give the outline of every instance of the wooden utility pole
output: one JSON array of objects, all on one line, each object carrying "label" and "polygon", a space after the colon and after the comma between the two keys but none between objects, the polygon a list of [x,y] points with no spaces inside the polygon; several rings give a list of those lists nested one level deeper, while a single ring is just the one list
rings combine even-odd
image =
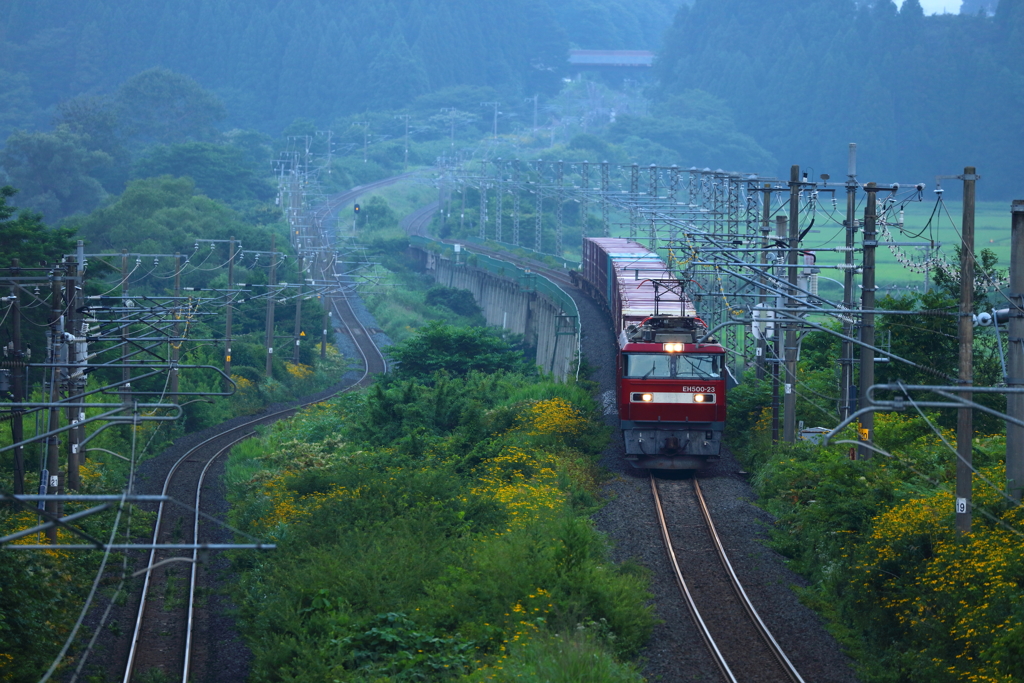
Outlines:
[{"label": "wooden utility pole", "polygon": [[[875,265],[877,241],[876,227],[877,219],[877,195],[878,187],[872,181],[863,188],[867,192],[864,216],[862,298],[862,319],[860,339],[862,343],[860,350],[859,407],[863,408],[869,406],[868,390],[874,383],[875,316],[873,312],[875,308]],[[866,442],[873,441],[874,414],[870,412],[860,417],[860,440]],[[868,459],[872,457],[872,450],[859,446],[858,455],[859,459]]]},{"label": "wooden utility pole", "polygon": [[784,417],[784,441],[791,443],[796,442],[796,388],[797,344],[797,324],[794,319],[800,303],[798,299],[798,251],[800,232],[799,227],[800,169],[798,165],[791,165],[790,196],[789,237],[787,242],[788,290],[785,305],[790,311],[786,324],[784,352],[785,366]]},{"label": "wooden utility pole", "polygon": [[[1011,250],[1010,273],[1009,343],[1007,367],[1007,384],[1012,389],[1024,389],[1024,200],[1015,200],[1012,204]],[[1024,498],[1024,428],[1007,421],[1006,426],[1006,474],[1008,495],[1019,504]],[[1009,416],[1020,420],[1024,419],[1024,395],[1009,393],[1007,397],[1007,412]]]},{"label": "wooden utility pole", "polygon": [[[11,364],[13,403],[20,403],[25,401],[25,357],[22,347],[20,288],[16,283],[11,286],[12,343]],[[19,445],[14,448],[14,494],[24,494],[25,467],[24,458],[24,445]],[[12,435],[13,443],[18,444],[24,441],[23,420],[24,408],[17,408],[12,411]],[[18,259],[12,259],[10,270],[12,276],[17,276],[20,272]]]},{"label": "wooden utility pole", "polygon": [[[845,309],[852,311],[853,306],[854,272],[855,254],[854,250],[857,227],[856,216],[856,196],[858,184],[856,178],[856,143],[849,143],[848,174],[846,185],[847,198],[846,218],[844,222],[846,235],[843,304]],[[845,420],[854,412],[853,371],[853,345],[851,341],[843,340],[841,345],[840,410],[840,419]],[[847,319],[843,325],[843,334],[852,339],[855,331],[852,312],[847,314]]]},{"label": "wooden utility pole", "polygon": [[275,293],[274,289],[276,282],[277,253],[275,246],[275,236],[271,235],[271,263],[268,286],[267,311],[265,344],[267,348],[265,373],[267,378],[272,378],[272,370],[274,334]]},{"label": "wooden utility pole", "polygon": [[[960,271],[961,285],[958,332],[959,344],[959,366],[958,383],[966,388],[973,385],[973,328],[974,258],[975,186],[977,178],[975,167],[965,167],[963,178],[963,211],[961,235],[961,266]],[[958,409],[957,432],[956,529],[961,534],[970,533],[972,525],[972,483],[973,409],[967,405]],[[973,400],[973,392],[961,392],[961,398],[968,401]]]}]

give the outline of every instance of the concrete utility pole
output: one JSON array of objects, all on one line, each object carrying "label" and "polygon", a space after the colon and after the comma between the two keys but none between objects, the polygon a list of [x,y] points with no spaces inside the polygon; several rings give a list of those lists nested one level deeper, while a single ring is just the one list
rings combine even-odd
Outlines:
[{"label": "concrete utility pole", "polygon": [[[181,260],[180,253],[176,252],[174,258],[174,287],[175,305],[173,333],[174,338],[181,338],[180,320],[182,316],[182,312],[180,300],[181,296]],[[170,361],[171,367],[169,371],[169,398],[171,402],[177,402],[177,395],[179,391],[179,380],[177,364],[178,364],[181,342],[176,339],[170,343]]]},{"label": "concrete utility pole", "polygon": [[300,250],[298,257],[298,273],[299,271],[298,295],[295,300],[296,304],[294,327],[293,335],[294,337],[293,362],[297,366],[300,362],[300,344],[302,333],[301,325],[302,317],[302,302],[303,280],[304,276],[303,269],[304,263],[303,254]]},{"label": "concrete utility pole", "polygon": [[[122,381],[122,387],[121,391],[122,401],[126,406],[132,403],[131,387],[131,372],[127,366],[128,358],[128,350],[129,328],[127,321],[122,322],[120,339],[121,345]],[[121,272],[121,281],[122,307],[129,308],[130,304],[128,298],[129,287],[128,282],[128,257],[126,249],[122,249]]]},{"label": "concrete utility pole", "polygon": [[405,126],[404,145],[404,159],[403,170],[406,170],[408,166],[409,144],[409,120],[411,115],[407,114],[402,115],[397,115],[396,118],[404,119]]},{"label": "concrete utility pole", "polygon": [[267,378],[272,378],[272,370],[274,334],[275,292],[276,278],[277,256],[275,240],[275,236],[271,235],[271,264],[268,285],[267,313],[265,342],[267,347],[266,362],[266,368],[265,373]]},{"label": "concrete utility pole", "polygon": [[499,136],[497,134],[498,108],[501,103],[494,101],[496,102],[482,102],[480,106],[493,107],[493,136],[495,139]]},{"label": "concrete utility pole", "polygon": [[[13,403],[20,403],[25,401],[25,359],[22,347],[20,288],[16,283],[11,285],[12,345],[12,381]],[[14,494],[24,494],[25,467],[24,458],[24,446],[20,445],[14,448]],[[12,440],[15,445],[24,441],[23,420],[24,410],[19,408],[12,411]],[[18,259],[12,259],[10,270],[12,276],[18,276],[20,263]]]},{"label": "concrete utility pole", "polygon": [[[49,368],[50,382],[49,400],[50,404],[47,431],[57,430],[60,426],[60,411],[56,404],[59,400],[60,368],[56,367],[60,362],[60,348],[63,342],[63,306],[61,280],[62,267],[58,266],[51,273],[51,309],[49,334],[50,338]],[[50,495],[58,495],[62,493],[59,450],[60,439],[56,434],[46,438],[47,446],[47,453],[45,473],[45,494]],[[48,500],[45,504],[45,511],[55,517],[60,515],[60,507],[57,500]],[[47,540],[52,544],[57,543],[57,526],[47,529]]]},{"label": "concrete utility pole", "polygon": [[[856,179],[856,143],[849,143],[848,174],[846,185],[847,199],[846,217],[844,224],[846,231],[846,244],[844,278],[843,307],[849,310],[853,308],[853,287],[855,255],[854,251],[857,225],[856,216],[856,194],[858,185]],[[853,377],[853,343],[844,339],[841,346],[840,411],[840,419],[845,421],[854,410]],[[852,338],[855,331],[852,314],[844,325],[842,334]]]},{"label": "concrete utility pole", "polygon": [[797,323],[792,319],[801,303],[797,298],[798,275],[798,251],[800,233],[799,224],[799,203],[801,186],[800,179],[800,166],[791,165],[789,233],[787,257],[788,269],[788,294],[785,305],[792,311],[786,324],[785,344],[784,348],[785,368],[784,419],[784,440],[788,443],[794,443],[796,439],[796,394],[797,346]]},{"label": "concrete utility pole", "polygon": [[[1011,207],[1012,216],[1010,277],[1009,340],[1007,371],[1008,376],[1007,383],[1012,390],[1024,387],[1024,200],[1014,200]],[[1007,421],[1006,446],[1006,474],[1008,495],[1019,504],[1024,498],[1024,428]],[[1024,419],[1024,395],[1009,392],[1007,396],[1007,415],[1019,420]]]},{"label": "concrete utility pole", "polygon": [[[226,309],[225,340],[225,353],[224,372],[229,378],[231,375],[232,349],[233,299],[235,295],[233,291],[229,293]],[[232,235],[229,240],[228,283],[228,290],[234,290],[235,238]]]},{"label": "concrete utility pole", "polygon": [[[766,294],[767,278],[767,257],[769,245],[771,206],[771,183],[764,183],[762,221],[762,250],[759,256],[759,263],[763,266],[760,281],[762,286],[759,301],[763,309],[767,300]],[[759,315],[759,324],[761,324],[761,332],[757,337],[755,358],[756,370],[756,379],[763,380],[765,373],[767,343],[767,312],[761,311]]]},{"label": "concrete utility pole", "polygon": [[[77,341],[81,316],[75,312],[79,306],[78,295],[81,270],[81,263],[70,257],[65,260],[65,339],[67,368],[62,369],[66,383],[66,397],[70,400],[79,393],[79,379],[75,376],[78,365],[86,359],[77,357],[79,348]],[[72,428],[68,430],[67,469],[67,489],[77,491],[80,487],[79,459],[80,455],[80,445],[83,435],[78,427],[81,408],[69,406],[66,410],[66,419]],[[79,240],[79,252],[84,251]]]},{"label": "concrete utility pole", "polygon": [[[872,181],[864,187],[867,194],[864,218],[862,297],[862,318],[861,333],[859,393],[860,401],[859,407],[863,408],[869,405],[868,390],[874,383],[874,360],[875,328],[874,318],[875,300],[875,252],[877,245],[876,225],[877,217],[877,192],[879,188]],[[873,441],[874,413],[870,412],[860,417],[860,440],[866,442]],[[857,456],[861,459],[870,459],[873,451],[864,447],[859,447]]]},{"label": "concrete utility pole", "polygon": [[[974,273],[975,186],[977,178],[975,167],[965,167],[963,178],[963,213],[961,235],[961,290],[959,310],[959,366],[958,383],[966,387],[973,386],[973,313]],[[957,435],[956,528],[960,534],[970,533],[972,525],[972,478],[973,408],[967,406],[958,408]],[[973,400],[972,392],[964,392],[959,395],[966,401]]]},{"label": "concrete utility pole", "polygon": [[[772,342],[774,359],[771,364],[772,380],[772,443],[778,443],[780,435],[780,365],[783,355],[779,353],[781,347],[782,329],[781,324],[776,324],[774,338]],[[787,228],[787,217],[781,215],[776,217],[776,235],[780,244],[785,244],[785,240]]]}]

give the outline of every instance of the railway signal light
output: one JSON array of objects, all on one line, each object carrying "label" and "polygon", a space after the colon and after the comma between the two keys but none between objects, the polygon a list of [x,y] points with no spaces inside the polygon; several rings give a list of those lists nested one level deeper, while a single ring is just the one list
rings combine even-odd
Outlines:
[{"label": "railway signal light", "polygon": [[359,204],[354,204],[354,212],[355,214],[359,214],[361,209]]}]

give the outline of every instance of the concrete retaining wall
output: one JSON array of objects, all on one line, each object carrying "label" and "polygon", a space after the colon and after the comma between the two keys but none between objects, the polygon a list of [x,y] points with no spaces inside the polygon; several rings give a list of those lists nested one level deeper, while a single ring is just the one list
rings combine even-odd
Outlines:
[{"label": "concrete retaining wall", "polygon": [[487,325],[505,329],[523,335],[529,345],[536,347],[536,363],[544,373],[553,373],[560,381],[577,371],[576,359],[579,341],[576,330],[575,311],[564,311],[546,296],[530,290],[529,285],[518,280],[499,276],[468,264],[466,251],[459,255],[459,263],[436,253],[413,247],[426,272],[440,285],[469,290],[483,310]]}]

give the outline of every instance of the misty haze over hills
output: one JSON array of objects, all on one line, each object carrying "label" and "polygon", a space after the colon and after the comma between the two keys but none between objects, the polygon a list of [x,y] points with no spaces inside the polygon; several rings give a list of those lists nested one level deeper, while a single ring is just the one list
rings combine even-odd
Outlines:
[{"label": "misty haze over hills", "polygon": [[[538,94],[542,104],[554,97],[573,73],[566,64],[568,49],[655,49],[659,57],[644,94],[653,102],[649,117],[621,117],[609,132],[617,142],[641,141],[638,153],[660,155],[636,161],[719,167],[772,174],[793,164],[841,171],[847,142],[858,141],[863,151],[862,171],[880,177],[920,181],[974,163],[984,177],[986,195],[1008,197],[1021,191],[1015,159],[1024,128],[1024,2],[967,0],[960,15],[925,15],[919,0],[862,2],[835,0],[777,4],[745,0],[501,0],[348,0],[343,9],[322,0],[155,0],[127,3],[116,0],[10,0],[0,12],[0,139],[17,129],[45,130],[52,124],[58,104],[82,96],[109,96],[139,71],[158,66],[192,78],[226,105],[220,129],[249,128],[276,135],[298,117],[326,126],[341,116],[406,108],[420,97],[421,107],[472,106],[492,98],[528,117],[523,99]],[[733,135],[735,143],[694,146],[692,140],[720,140]],[[443,94],[468,85],[458,102]]]}]

